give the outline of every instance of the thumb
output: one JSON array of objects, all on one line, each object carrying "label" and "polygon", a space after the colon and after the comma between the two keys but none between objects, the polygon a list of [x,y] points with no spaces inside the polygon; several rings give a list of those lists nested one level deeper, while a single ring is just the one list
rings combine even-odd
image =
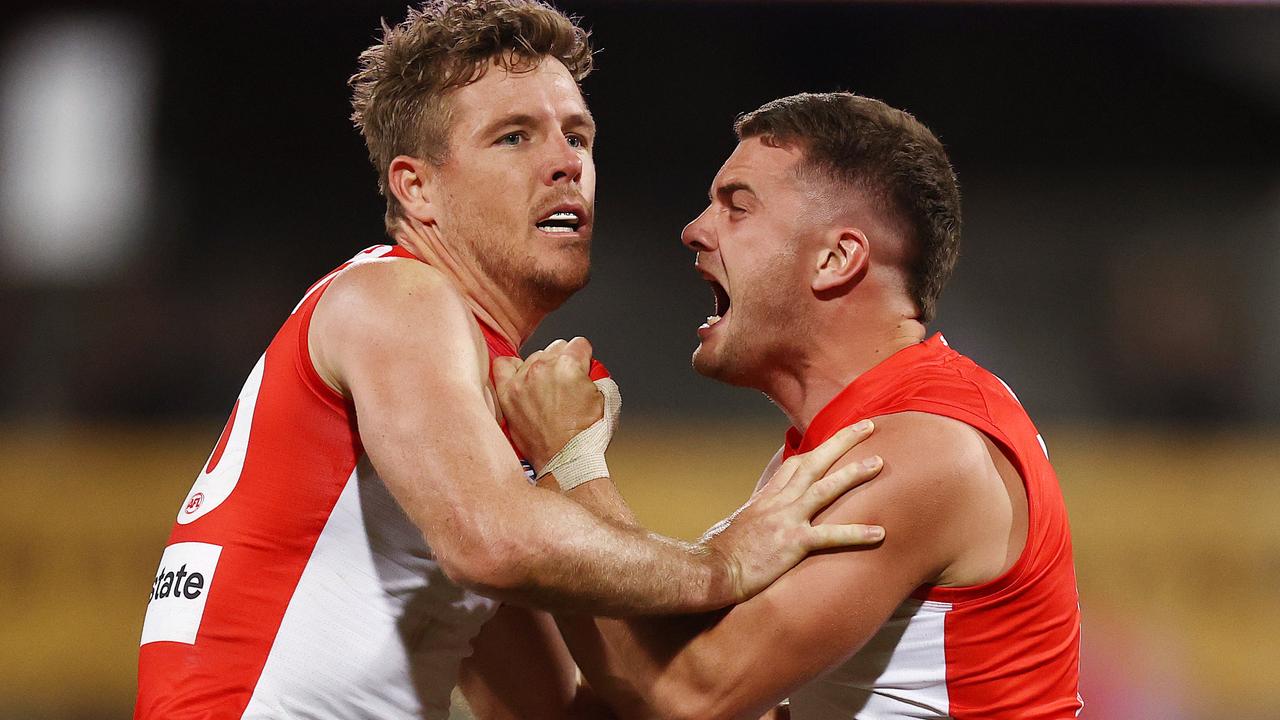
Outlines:
[{"label": "thumb", "polygon": [[501,388],[511,381],[521,366],[522,362],[519,358],[503,356],[494,358],[492,362],[492,372],[495,388]]}]

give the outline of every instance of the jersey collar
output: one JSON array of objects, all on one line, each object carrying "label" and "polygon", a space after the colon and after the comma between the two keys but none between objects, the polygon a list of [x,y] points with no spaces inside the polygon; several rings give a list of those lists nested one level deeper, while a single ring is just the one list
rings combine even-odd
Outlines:
[{"label": "jersey collar", "polygon": [[876,390],[892,380],[900,372],[927,358],[946,351],[948,345],[941,333],[935,333],[932,337],[901,349],[857,377],[827,403],[814,417],[803,435],[793,426],[786,431],[784,457],[809,451],[855,420],[863,419],[849,417],[850,413],[864,403]]}]

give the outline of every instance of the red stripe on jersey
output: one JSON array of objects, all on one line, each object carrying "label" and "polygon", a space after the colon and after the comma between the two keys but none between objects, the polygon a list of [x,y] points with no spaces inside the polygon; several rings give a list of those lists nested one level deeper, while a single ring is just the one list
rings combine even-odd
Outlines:
[{"label": "red stripe on jersey", "polygon": [[231,411],[230,416],[219,439],[204,471],[206,474],[211,473],[215,470],[221,459],[231,435],[232,430],[239,407],[239,400],[237,399]]},{"label": "red stripe on jersey", "polygon": [[[249,701],[297,582],[342,490],[363,451],[349,413],[339,396],[318,380],[306,349],[305,329],[323,288],[312,292],[280,329],[266,351],[263,373],[252,418],[239,413],[228,422],[228,431],[236,420],[251,422],[243,466],[234,490],[221,505],[189,524],[176,524],[167,543],[198,542],[223,546],[211,585],[195,644],[163,641],[147,643],[140,648],[138,700],[134,718],[239,718]],[[311,372],[298,373],[301,365]]]},{"label": "red stripe on jersey", "polygon": [[[321,379],[311,361],[307,338],[312,314],[329,281],[350,264],[384,257],[415,258],[401,247],[373,246],[313,284],[267,348],[262,375],[251,415],[238,400],[201,477],[215,471],[232,472],[228,447],[238,423],[250,423],[242,465],[233,490],[210,508],[196,492],[186,509],[206,513],[175,525],[167,543],[203,543],[221,547],[194,643],[155,639],[141,645],[135,719],[240,718],[251,698],[298,582],[334,507],[364,451],[356,429],[354,409]],[[518,354],[510,342],[480,323],[491,357]],[[592,360],[592,377],[608,376],[602,365]]]}]

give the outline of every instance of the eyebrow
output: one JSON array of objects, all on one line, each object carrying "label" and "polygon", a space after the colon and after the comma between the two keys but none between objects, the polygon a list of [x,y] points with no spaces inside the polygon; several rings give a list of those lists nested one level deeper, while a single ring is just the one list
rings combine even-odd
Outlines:
[{"label": "eyebrow", "polygon": [[566,127],[579,128],[584,128],[594,134],[596,130],[596,124],[591,114],[587,112],[585,113],[576,113],[567,117],[564,124]]},{"label": "eyebrow", "polygon": [[[483,127],[480,131],[480,136],[487,136],[496,132],[501,128],[511,126],[536,126],[539,121],[535,116],[525,113],[512,113],[500,117]],[[572,128],[584,128],[594,133],[596,128],[594,120],[589,113],[574,113],[565,119],[564,126]]]},{"label": "eyebrow", "polygon": [[713,192],[709,192],[708,196],[710,201],[714,202],[717,197],[721,198],[727,203],[728,198],[734,193],[740,190],[750,193],[754,197],[758,197],[754,190],[747,183],[739,181],[732,181],[716,187]]}]

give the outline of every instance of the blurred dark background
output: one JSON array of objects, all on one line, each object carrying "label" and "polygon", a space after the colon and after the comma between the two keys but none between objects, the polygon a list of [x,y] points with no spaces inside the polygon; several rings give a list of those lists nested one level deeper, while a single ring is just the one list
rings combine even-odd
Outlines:
[{"label": "blurred dark background", "polygon": [[[633,426],[657,434],[692,428],[709,448],[732,421],[777,432],[784,422],[763,397],[700,379],[688,369],[695,328],[711,310],[711,293],[693,273],[679,230],[703,208],[710,179],[733,147],[732,119],[772,98],[802,91],[852,90],[909,110],[941,136],[961,178],[966,218],[961,260],[933,327],[1013,386],[1037,422],[1059,431],[1080,474],[1063,480],[1078,529],[1083,506],[1109,504],[1085,487],[1162,488],[1168,478],[1139,461],[1112,483],[1105,440],[1120,454],[1139,446],[1155,461],[1173,452],[1231,458],[1242,469],[1189,478],[1231,498],[1222,522],[1255,528],[1261,566],[1275,576],[1275,531],[1240,507],[1267,508],[1255,492],[1275,477],[1280,388],[1280,7],[1272,4],[676,2],[559,2],[593,30],[598,70],[583,85],[599,125],[597,226],[592,284],[545,324],[526,350],[557,336],[587,335],[621,382]],[[0,447],[27,459],[8,463],[11,538],[0,543],[12,607],[25,607],[41,592],[43,551],[13,527],[55,534],[38,520],[66,507],[51,487],[137,498],[136,479],[159,497],[135,544],[139,601],[111,610],[135,649],[146,575],[158,558],[167,523],[251,366],[310,282],[364,247],[384,241],[375,174],[349,119],[347,79],[382,18],[399,21],[405,2],[262,2],[74,3],[55,1],[8,11],[0,23],[0,302],[7,332],[0,346]],[[128,479],[109,487],[89,471],[51,478],[49,468],[90,446],[131,454],[137,440],[178,427],[192,430],[153,454],[195,448],[171,475],[148,480],[114,455],[95,456]],[[102,688],[108,709],[127,702],[133,657],[108,652],[109,671],[81,661],[78,688]],[[0,702],[22,717],[63,717],[17,684]],[[1276,584],[1248,566],[1239,569],[1257,599],[1280,597]],[[1280,698],[1274,670],[1235,715]],[[1176,702],[1164,711],[1108,717],[1192,717]],[[1112,536],[1079,539],[1081,549],[1114,547]],[[13,667],[46,668],[14,654]],[[1127,627],[1124,613],[1097,625]],[[70,662],[48,654],[47,668]]]},{"label": "blurred dark background", "polygon": [[[566,2],[594,32],[599,69],[584,85],[600,127],[598,226],[593,283],[545,326],[535,342],[560,334],[587,334],[627,387],[629,411],[645,414],[772,411],[756,397],[702,381],[687,369],[695,328],[712,304],[677,237],[682,226],[702,209],[711,177],[733,146],[732,119],[770,99],[800,91],[853,90],[910,110],[939,134],[951,152],[966,197],[963,257],[934,326],[1021,391],[1036,418],[1258,421],[1280,412],[1277,282],[1280,272],[1280,15],[1276,7],[1054,6],[807,3]],[[402,18],[403,2],[181,2],[114,6],[51,3],[11,16],[4,23],[3,192],[0,196],[0,295],[10,326],[0,350],[0,416],[16,420],[162,419],[223,414],[262,348],[307,285],[358,249],[382,241],[381,202],[361,140],[350,124],[346,80],[381,17]]]}]

